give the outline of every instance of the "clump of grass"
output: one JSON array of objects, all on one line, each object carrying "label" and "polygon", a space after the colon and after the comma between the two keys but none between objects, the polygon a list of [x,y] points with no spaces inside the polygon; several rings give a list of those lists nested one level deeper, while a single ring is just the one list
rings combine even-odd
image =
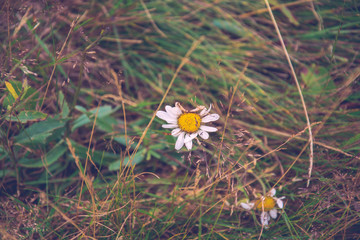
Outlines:
[{"label": "clump of grass", "polygon": [[[299,239],[358,238],[359,216],[358,168],[359,156],[359,83],[359,39],[357,35],[359,5],[354,2],[270,1],[273,12],[301,87],[314,134],[314,164],[310,187],[306,187],[309,158],[307,124],[299,94],[267,9],[264,2],[148,1],[34,2],[8,1],[0,9],[0,37],[4,39],[0,55],[1,113],[0,121],[1,235],[5,237],[11,235],[18,239],[69,239],[73,238],[106,239],[266,239],[275,237]],[[161,121],[155,118],[155,111],[167,104],[172,105],[177,101],[188,107],[213,103],[213,111],[223,116],[215,125],[221,131],[190,151],[174,152],[174,138],[161,128]],[[279,195],[286,196],[284,211],[267,229],[262,229],[257,213],[244,211],[239,204],[264,194],[276,185]],[[10,85],[17,94],[11,94]]]}]

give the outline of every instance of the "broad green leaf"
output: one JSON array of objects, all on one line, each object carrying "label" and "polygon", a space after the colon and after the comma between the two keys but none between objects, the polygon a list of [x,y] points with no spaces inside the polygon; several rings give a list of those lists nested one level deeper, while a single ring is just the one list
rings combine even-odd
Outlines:
[{"label": "broad green leaf", "polygon": [[45,120],[47,116],[47,114],[38,111],[26,110],[25,111],[21,111],[19,114],[10,116],[6,116],[5,119],[9,121],[16,122],[26,123],[30,121],[38,121]]},{"label": "broad green leaf", "polygon": [[[74,121],[73,125],[71,130],[73,131],[82,126],[91,122],[90,118],[93,120],[97,111],[97,108],[94,108],[93,110],[87,111]],[[111,106],[107,105],[103,106],[101,106],[98,111],[98,115],[97,117],[98,119],[109,116],[111,114],[119,109],[119,107],[113,108]],[[76,105],[76,109],[82,112],[84,112],[84,109],[77,106]]]},{"label": "broad green leaf", "polygon": [[108,133],[112,133],[114,130],[113,126],[118,124],[117,120],[113,117],[111,116],[107,116],[107,117],[98,118],[97,121],[97,125],[99,128],[101,130]]},{"label": "broad green leaf", "polygon": [[40,143],[45,143],[46,138],[53,134],[54,130],[61,128],[63,128],[66,122],[67,121],[49,118],[47,120],[40,122],[32,124],[31,126],[25,129],[18,135],[14,138],[16,144],[17,143],[23,144]]},{"label": "broad green leaf", "polygon": [[45,156],[42,160],[41,158],[31,159],[23,158],[19,160],[19,164],[24,167],[31,168],[36,168],[47,167],[54,163],[66,152],[67,148],[67,147],[61,140],[61,142],[54,146],[55,147],[45,154]]},{"label": "broad green leaf", "polygon": [[[146,152],[146,149],[141,149],[143,150],[138,151],[135,155],[133,159],[131,164],[134,165],[134,164],[138,164],[144,160]],[[109,166],[109,170],[114,171],[119,170],[121,162],[121,159],[116,160],[118,161],[112,162]],[[123,166],[127,166],[129,163],[129,156],[128,156],[126,157],[125,157],[123,162]]]}]

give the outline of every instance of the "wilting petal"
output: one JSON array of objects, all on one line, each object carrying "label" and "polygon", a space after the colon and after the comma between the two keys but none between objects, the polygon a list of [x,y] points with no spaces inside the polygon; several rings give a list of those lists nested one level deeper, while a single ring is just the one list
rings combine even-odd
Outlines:
[{"label": "wilting petal", "polygon": [[209,134],[207,132],[200,130],[199,132],[199,136],[204,139],[208,139],[209,138]]},{"label": "wilting petal", "polygon": [[273,187],[269,192],[269,196],[271,197],[275,196],[276,192],[276,191]]},{"label": "wilting petal", "polygon": [[179,135],[175,144],[175,149],[178,150],[179,150],[183,147],[184,143],[184,137],[185,133],[183,132],[182,131]]},{"label": "wilting petal", "polygon": [[214,127],[206,126],[200,126],[200,129],[207,132],[214,132],[218,131],[218,129]]},{"label": "wilting petal", "polygon": [[267,226],[269,222],[270,218],[269,214],[266,212],[262,212],[260,216],[261,223],[263,226]]},{"label": "wilting petal", "polygon": [[186,142],[185,143],[186,148],[189,150],[193,149],[192,148],[193,143],[191,139],[190,141]]},{"label": "wilting petal", "polygon": [[199,115],[201,116],[201,117],[206,115],[207,109],[205,108],[202,110],[201,111]]},{"label": "wilting petal", "polygon": [[241,207],[247,210],[250,210],[254,207],[254,203],[240,203]]},{"label": "wilting petal", "polygon": [[177,119],[173,117],[172,117],[167,113],[164,111],[158,111],[156,114],[156,116],[163,120],[168,121],[166,122],[175,124],[177,123]]},{"label": "wilting petal", "polygon": [[203,118],[202,117],[202,122],[205,123],[206,123],[218,120],[220,117],[218,114],[212,114],[208,115]]},{"label": "wilting petal", "polygon": [[208,110],[205,108],[200,112],[200,115],[201,117],[207,115],[210,111],[212,106],[210,103],[210,106]]},{"label": "wilting petal", "polygon": [[181,129],[179,128],[175,128],[177,129],[173,129],[171,133],[172,136],[176,137],[180,135],[181,131]]},{"label": "wilting petal", "polygon": [[162,127],[165,128],[178,128],[178,125],[176,124],[163,124]]},{"label": "wilting petal", "polygon": [[275,209],[271,209],[269,212],[270,216],[274,219],[278,218],[277,217],[277,210]]}]

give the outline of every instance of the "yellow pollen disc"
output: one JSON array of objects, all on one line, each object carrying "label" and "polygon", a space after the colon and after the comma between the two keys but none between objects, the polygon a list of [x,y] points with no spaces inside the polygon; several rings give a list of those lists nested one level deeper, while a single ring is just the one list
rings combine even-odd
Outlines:
[{"label": "yellow pollen disc", "polygon": [[275,201],[272,197],[266,196],[268,197],[264,197],[266,198],[262,200],[262,199],[257,200],[255,204],[256,209],[261,210],[259,211],[265,210],[263,211],[268,211],[274,208],[275,206]]},{"label": "yellow pollen disc", "polygon": [[200,127],[201,123],[201,119],[199,115],[195,113],[182,113],[178,119],[178,125],[181,130],[188,133],[192,133],[197,131]]}]

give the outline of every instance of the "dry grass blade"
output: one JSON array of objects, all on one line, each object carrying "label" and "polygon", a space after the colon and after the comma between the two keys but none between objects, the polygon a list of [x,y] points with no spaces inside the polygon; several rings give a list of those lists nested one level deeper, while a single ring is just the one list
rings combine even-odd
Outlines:
[{"label": "dry grass blade", "polygon": [[[67,138],[66,137],[66,142],[71,153],[79,170],[79,174],[82,180],[82,184],[84,181],[86,185],[90,194],[92,201],[93,215],[92,213],[93,220],[91,224],[92,224],[93,228],[93,234],[95,239],[96,233],[97,216],[96,209],[96,203],[95,198],[96,200],[96,194],[93,185],[92,181],[90,180],[88,176],[85,175],[86,171],[86,168],[84,168],[84,171],[80,165],[80,160],[77,155],[76,157],[75,150],[73,147],[69,139]],[[78,206],[79,206],[80,201],[80,197],[79,199]]]},{"label": "dry grass blade", "polygon": [[40,112],[46,99],[49,87],[54,75],[56,69],[58,64],[58,60],[61,58],[62,52],[63,52],[71,34],[73,31],[80,17],[78,15],[77,18],[74,20],[73,21],[70,26],[70,29],[64,42],[55,60],[53,69],[52,71],[49,79],[47,85],[44,95],[42,103],[40,107]]},{"label": "dry grass blade", "polygon": [[238,87],[240,81],[243,77],[249,64],[247,61],[235,85],[230,101],[224,125],[220,143],[219,150],[218,158],[217,169],[216,174],[219,174],[220,177],[221,175],[219,172],[220,164],[220,160],[223,143],[227,125],[230,114],[231,107],[233,103],[234,97]]},{"label": "dry grass blade", "polygon": [[[356,35],[360,22],[358,16],[359,5],[353,1],[276,0],[252,1],[144,1],[39,1],[4,0],[0,8],[0,38],[4,39],[0,59],[0,232],[3,238],[48,239],[269,239],[273,237],[297,239],[359,239],[359,196],[360,174],[358,169],[360,134],[355,130],[360,128],[360,67],[360,36]],[[161,129],[175,125],[163,124],[155,115],[172,102],[205,105],[211,102],[220,118],[218,122],[207,124],[215,115],[204,116],[202,128],[215,131],[212,136],[197,131],[199,143],[189,149],[174,150],[177,140],[172,131]],[[272,187],[285,199],[283,210],[274,218],[270,215],[268,226],[264,226],[265,203],[261,209],[255,206],[260,194],[265,196]],[[255,204],[253,209],[244,208],[246,202]]]},{"label": "dry grass blade", "polygon": [[162,37],[167,38],[166,34],[162,31],[159,28],[156,24],[151,15],[150,12],[143,1],[144,0],[140,0],[141,4],[143,7],[150,21],[154,28]]},{"label": "dry grass blade", "polygon": [[92,239],[97,239],[90,236],[87,236],[83,230],[75,223],[75,221],[70,218],[53,203],[49,200],[46,194],[47,193],[41,192],[40,195],[41,199],[42,199],[54,209],[55,209],[55,211],[59,213],[66,222],[68,222],[74,226],[86,240],[87,238]]},{"label": "dry grass blade", "polygon": [[314,155],[313,146],[313,138],[310,119],[309,118],[307,109],[300,85],[298,80],[294,69],[289,55],[288,53],[284,42],[278,26],[276,22],[275,18],[273,14],[269,3],[268,0],[264,0],[265,2],[270,15],[275,28],[280,41],[285,55],[292,73],[295,82],[298,90],[303,107],[305,116],[307,121],[308,128],[309,134],[309,142],[310,146],[309,165],[308,176],[307,187],[309,186],[313,165],[313,153]]}]

